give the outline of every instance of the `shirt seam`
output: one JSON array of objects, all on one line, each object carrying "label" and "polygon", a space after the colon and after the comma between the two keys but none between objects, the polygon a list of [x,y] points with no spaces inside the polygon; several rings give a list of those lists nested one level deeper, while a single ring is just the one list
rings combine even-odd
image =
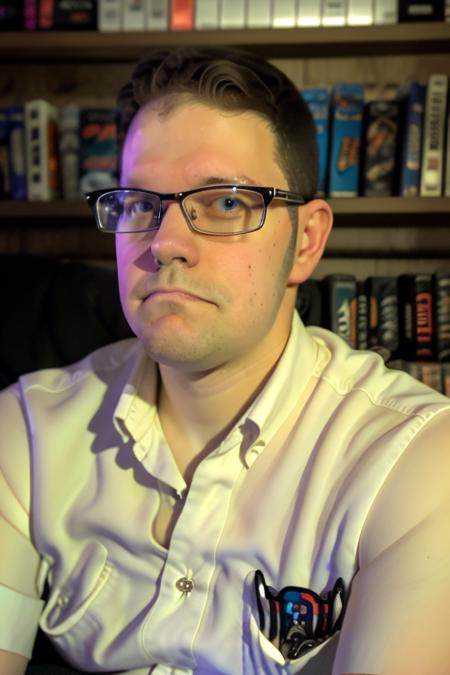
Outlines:
[{"label": "shirt seam", "polygon": [[[25,376],[21,376],[19,380],[22,392],[27,393],[35,389],[39,389],[48,393],[53,393],[58,394],[63,392],[82,381],[93,374],[95,375],[114,370],[129,364],[130,355],[126,355],[129,357],[117,362],[91,369],[81,369],[72,375],[68,384],[61,387],[57,387],[51,388],[41,383],[37,382],[27,384],[23,381]],[[53,370],[62,373],[67,373],[67,370],[75,366],[70,365],[62,367],[43,369],[44,370],[49,371]],[[35,371],[38,373],[44,371]]]},{"label": "shirt seam", "polygon": [[362,392],[375,407],[393,410],[410,418],[418,417],[426,421],[442,410],[450,410],[450,403],[437,403],[435,402],[431,404],[435,409],[425,413],[419,411],[412,407],[399,407],[394,399],[384,400],[377,400],[371,392],[363,387],[359,386],[349,386],[343,391],[338,388],[332,379],[322,374],[317,377],[328,384],[338,396],[344,397],[353,392]]}]

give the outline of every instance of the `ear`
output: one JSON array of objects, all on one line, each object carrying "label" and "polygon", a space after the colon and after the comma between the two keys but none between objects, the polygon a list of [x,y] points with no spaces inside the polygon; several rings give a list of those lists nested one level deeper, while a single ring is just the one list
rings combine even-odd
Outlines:
[{"label": "ear", "polygon": [[333,215],[330,207],[327,202],[321,199],[315,199],[299,207],[299,216],[297,250],[297,254],[289,276],[288,283],[293,284],[298,284],[303,282],[311,276],[321,258],[330,233],[332,228],[333,220]]}]

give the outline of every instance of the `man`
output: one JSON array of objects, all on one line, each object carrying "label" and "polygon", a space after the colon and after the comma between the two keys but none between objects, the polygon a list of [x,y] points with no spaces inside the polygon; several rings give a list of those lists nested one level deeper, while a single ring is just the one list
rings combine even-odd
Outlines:
[{"label": "man", "polygon": [[[153,55],[141,63],[118,99],[122,139],[120,187],[88,195],[100,229],[115,233],[121,302],[136,338],[103,348],[72,367],[31,373],[1,395],[3,430],[1,513],[5,555],[1,564],[1,672],[15,675],[25,672],[38,622],[67,660],[82,671],[169,674],[194,673],[256,674],[265,673],[439,675],[450,672],[446,614],[449,598],[449,401],[402,373],[386,370],[378,354],[352,352],[339,338],[320,328],[305,329],[294,310],[298,286],[310,277],[321,257],[333,221],[328,203],[314,198],[317,170],[313,120],[293,84],[274,67],[250,55],[234,50],[204,49]],[[51,591],[45,605],[39,598],[46,578]]]}]

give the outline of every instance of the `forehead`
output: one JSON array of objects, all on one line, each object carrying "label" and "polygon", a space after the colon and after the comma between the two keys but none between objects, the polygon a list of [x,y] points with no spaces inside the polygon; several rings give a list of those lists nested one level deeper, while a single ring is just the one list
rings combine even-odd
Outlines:
[{"label": "forehead", "polygon": [[[132,180],[136,183],[151,182],[154,189],[159,188],[154,182],[160,180],[177,183],[173,190],[185,189],[197,185],[202,178],[212,176],[234,177],[247,176],[249,181],[258,184],[275,184],[283,188],[286,183],[276,158],[276,139],[267,121],[254,112],[228,112],[198,102],[185,102],[168,113],[161,113],[161,105],[152,103],[143,107],[134,118],[126,137],[122,158],[122,185]],[[169,192],[169,185],[164,188]]]}]

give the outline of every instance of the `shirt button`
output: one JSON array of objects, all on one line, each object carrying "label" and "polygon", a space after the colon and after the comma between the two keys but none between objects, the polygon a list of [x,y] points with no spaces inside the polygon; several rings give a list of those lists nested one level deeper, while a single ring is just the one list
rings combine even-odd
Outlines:
[{"label": "shirt button", "polygon": [[182,577],[176,581],[176,587],[180,592],[185,593],[189,593],[193,590],[194,584],[192,580],[185,577]]}]

